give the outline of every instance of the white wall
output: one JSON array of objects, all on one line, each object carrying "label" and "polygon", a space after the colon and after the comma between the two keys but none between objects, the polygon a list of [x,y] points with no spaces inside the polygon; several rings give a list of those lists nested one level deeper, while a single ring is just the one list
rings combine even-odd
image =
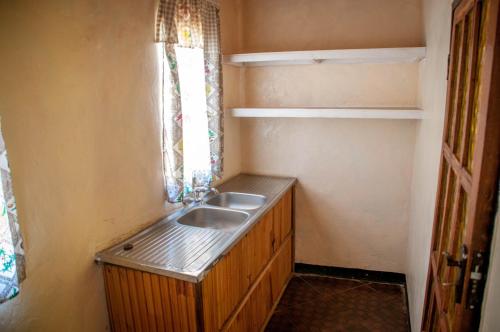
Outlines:
[{"label": "white wall", "polygon": [[434,213],[443,125],[444,121],[447,82],[446,77],[451,21],[451,0],[423,0],[423,6],[424,28],[427,51],[426,59],[422,62],[420,77],[420,89],[422,106],[425,111],[425,118],[417,124],[417,129],[413,172],[412,179],[412,189],[408,239],[407,264],[406,268],[411,322],[413,331],[420,331],[420,327],[426,282]]}]

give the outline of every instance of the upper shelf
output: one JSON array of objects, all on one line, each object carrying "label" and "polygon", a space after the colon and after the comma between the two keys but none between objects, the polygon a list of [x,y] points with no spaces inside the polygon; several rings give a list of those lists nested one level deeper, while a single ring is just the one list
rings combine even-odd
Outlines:
[{"label": "upper shelf", "polygon": [[389,119],[412,120],[419,120],[423,118],[423,110],[411,107],[344,107],[324,108],[309,107],[305,108],[234,108],[230,110],[233,117],[252,118],[333,118],[356,119]]},{"label": "upper shelf", "polygon": [[349,64],[372,63],[406,63],[417,62],[421,60],[425,57],[426,51],[426,47],[410,47],[406,48],[381,48],[359,49],[331,50],[305,51],[277,52],[258,53],[236,54],[228,55],[224,56],[224,63],[237,66],[259,66],[282,65],[310,64],[327,63]]}]

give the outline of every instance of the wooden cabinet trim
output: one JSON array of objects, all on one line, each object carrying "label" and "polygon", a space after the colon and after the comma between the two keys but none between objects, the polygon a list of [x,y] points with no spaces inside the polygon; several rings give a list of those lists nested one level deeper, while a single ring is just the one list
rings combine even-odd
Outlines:
[{"label": "wooden cabinet trim", "polygon": [[[223,325],[221,329],[223,331],[227,331],[228,327],[232,324],[237,315],[244,306],[254,291],[259,285],[261,281],[266,275],[277,258],[286,247],[287,242],[290,238],[291,241],[291,234],[288,235],[281,244],[281,245],[266,265],[252,285],[241,301]],[[275,306],[279,301],[285,288],[284,286],[283,289],[275,304],[273,305],[273,309],[276,307]],[[270,314],[272,314],[274,310],[271,309]],[[288,279],[285,285],[286,286],[288,283]],[[292,252],[293,250],[293,243],[292,245]]]}]

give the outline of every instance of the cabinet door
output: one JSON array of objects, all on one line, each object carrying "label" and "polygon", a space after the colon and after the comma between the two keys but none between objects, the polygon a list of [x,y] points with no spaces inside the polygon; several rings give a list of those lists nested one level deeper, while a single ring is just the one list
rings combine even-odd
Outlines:
[{"label": "cabinet door", "polygon": [[251,286],[255,281],[271,258],[273,251],[272,245],[273,231],[273,212],[271,210],[260,220],[246,236],[242,238],[238,244],[219,262],[215,266],[205,278],[202,283],[203,312],[205,331],[219,331],[230,315],[248,292]]},{"label": "cabinet door", "polygon": [[270,271],[268,269],[265,273],[241,309],[230,323],[228,327],[225,331],[232,332],[249,332],[260,331],[265,323],[268,315],[272,308],[273,303],[270,295],[271,293]]},{"label": "cabinet door", "polygon": [[277,255],[271,264],[258,281],[256,286],[236,315],[229,323],[225,331],[236,332],[248,332],[261,331],[272,313],[272,309],[279,298],[292,272],[291,266],[292,248],[291,237],[288,237]]},{"label": "cabinet door", "polygon": [[292,188],[284,196],[276,205],[273,210],[273,232],[274,236],[273,243],[273,250],[276,251],[281,245],[283,241],[287,236],[290,232],[292,228]]},{"label": "cabinet door", "polygon": [[292,238],[291,236],[286,239],[283,245],[283,249],[277,257],[271,266],[270,271],[271,292],[272,300],[273,304],[278,301],[284,289],[284,287],[287,283],[291,275],[292,271],[293,258],[292,253]]},{"label": "cabinet door", "polygon": [[199,316],[197,316],[196,307],[195,284],[173,278],[117,266],[104,264],[104,276],[106,291],[109,316],[112,331],[166,331],[193,332],[198,331]]}]

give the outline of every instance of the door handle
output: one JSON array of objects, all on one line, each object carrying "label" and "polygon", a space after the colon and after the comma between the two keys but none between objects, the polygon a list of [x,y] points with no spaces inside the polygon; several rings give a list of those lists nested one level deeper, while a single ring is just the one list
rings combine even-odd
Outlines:
[{"label": "door handle", "polygon": [[[464,284],[465,272],[466,267],[467,263],[468,252],[467,248],[465,244],[463,244],[460,249],[461,255],[460,259],[454,259],[450,253],[446,252],[442,253],[446,260],[447,266],[451,267],[455,267],[459,269],[459,275],[458,280],[454,283],[455,289],[455,303],[461,303]],[[454,285],[452,283],[445,283],[444,286]]]}]

